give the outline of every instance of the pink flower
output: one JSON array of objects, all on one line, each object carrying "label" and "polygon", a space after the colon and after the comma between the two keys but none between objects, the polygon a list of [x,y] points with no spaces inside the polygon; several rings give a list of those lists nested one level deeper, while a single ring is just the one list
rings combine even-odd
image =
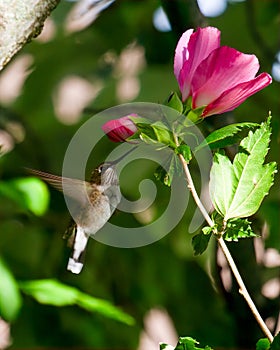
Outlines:
[{"label": "pink flower", "polygon": [[129,117],[137,117],[137,114],[130,114],[130,115],[122,117],[118,119],[111,120],[107,122],[102,126],[102,130],[106,133],[109,139],[114,142],[122,142],[126,141],[127,138],[131,136],[137,131],[137,127]]},{"label": "pink flower", "polygon": [[200,28],[195,32],[191,29],[186,31],[181,37],[176,48],[174,62],[174,73],[178,81],[183,101],[192,96],[192,109],[204,107],[201,117],[206,117],[215,114],[220,114],[234,109],[237,107],[250,96],[262,89],[271,83],[272,79],[268,73],[262,73],[256,77],[259,67],[259,63],[256,56],[242,53],[232,48],[225,46],[220,46],[220,32],[217,28],[210,27]]}]

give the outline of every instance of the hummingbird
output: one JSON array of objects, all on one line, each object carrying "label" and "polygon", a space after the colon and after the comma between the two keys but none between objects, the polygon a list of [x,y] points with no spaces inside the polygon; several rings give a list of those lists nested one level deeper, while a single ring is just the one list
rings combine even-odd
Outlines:
[{"label": "hummingbird", "polygon": [[77,211],[66,231],[63,237],[68,239],[68,244],[72,249],[68,262],[67,269],[75,274],[79,274],[82,270],[86,246],[88,241],[89,237],[94,237],[95,233],[101,229],[111,217],[121,200],[121,194],[118,177],[116,169],[116,164],[120,161],[136,148],[136,146],[117,159],[113,161],[104,162],[92,171],[91,176],[89,181],[85,181],[81,180],[58,176],[41,171],[32,169],[27,169],[33,174],[39,177],[75,201],[77,207]]}]

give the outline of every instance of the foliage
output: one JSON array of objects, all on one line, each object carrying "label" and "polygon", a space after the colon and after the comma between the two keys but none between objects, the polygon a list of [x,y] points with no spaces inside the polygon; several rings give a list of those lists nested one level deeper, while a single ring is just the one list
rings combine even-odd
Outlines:
[{"label": "foliage", "polygon": [[47,210],[49,203],[49,193],[46,184],[38,178],[33,178],[19,178],[11,180],[7,182],[0,182],[0,193],[6,197],[11,199],[18,205],[24,209],[30,211],[34,214],[40,216],[44,214]]},{"label": "foliage", "polygon": [[[200,349],[211,350],[211,347],[207,346],[203,348],[195,346],[199,344],[196,340],[191,337],[180,337],[177,345],[174,347],[170,345],[166,344],[160,344],[160,350],[198,350]],[[256,350],[279,350],[280,346],[279,341],[280,334],[276,335],[272,343],[271,344],[267,338],[263,338],[259,339],[256,345]]]},{"label": "foliage", "polygon": [[19,290],[18,285],[14,277],[3,261],[4,260],[0,259],[0,273],[1,277],[0,300],[0,315],[6,320],[11,322],[11,321],[15,320],[18,315],[20,309],[22,304],[22,298]]},{"label": "foliage", "polygon": [[280,348],[280,333],[278,333],[274,338],[273,342],[271,343],[270,350],[279,350]]},{"label": "foliage", "polygon": [[203,348],[196,346],[200,343],[194,339],[190,337],[180,337],[178,343],[175,348],[174,348],[169,345],[165,344],[161,344],[160,346],[160,350],[197,350],[202,349],[206,350],[210,350],[212,349],[208,346],[207,346]]},{"label": "foliage", "polygon": [[[38,179],[28,178],[23,168],[27,166],[60,174],[64,155],[70,140],[83,122],[101,110],[123,102],[140,101],[163,102],[170,91],[178,89],[172,71],[174,50],[178,38],[185,29],[198,26],[190,5],[181,1],[167,2],[173,9],[168,16],[175,18],[173,32],[157,32],[151,21],[159,2],[126,0],[116,2],[102,13],[92,25],[82,31],[65,35],[64,22],[72,3],[63,0],[51,16],[56,32],[50,41],[32,41],[17,57],[31,57],[33,63],[27,69],[28,76],[17,98],[9,102],[0,99],[5,108],[0,110],[1,143],[0,222],[1,279],[0,284],[0,315],[11,323],[13,338],[13,348],[48,347],[137,348],[145,314],[157,305],[167,310],[179,334],[192,334],[204,344],[227,348],[248,348],[262,335],[241,302],[238,290],[232,289],[230,298],[217,293],[212,284],[213,276],[218,277],[219,271],[213,268],[210,279],[208,259],[217,253],[212,237],[213,228],[204,229],[197,241],[210,241],[207,252],[194,258],[185,225],[192,220],[195,207],[191,202],[182,220],[169,235],[156,244],[132,250],[105,246],[91,240],[87,254],[87,268],[79,278],[66,273],[65,267],[69,252],[61,238],[69,220],[63,196],[48,188]],[[261,1],[254,2],[254,11],[248,11],[251,2],[230,3],[222,16],[205,20],[222,30],[224,42],[245,52],[255,52],[268,72],[271,68],[278,46],[278,0],[267,2]],[[206,120],[203,126],[208,144],[213,150],[238,143],[248,131],[252,130],[252,138],[270,108],[275,116],[271,121],[273,128],[270,159],[279,159],[277,139],[279,134],[279,85],[275,82],[268,89],[254,96],[232,113]],[[280,275],[278,268],[254,264],[254,274],[250,269],[252,265],[252,246],[239,245],[236,255],[250,289],[266,315],[278,317],[278,299],[265,297],[260,293],[263,282]],[[73,76],[84,80],[98,92],[77,117],[65,119],[58,115],[57,99],[60,85],[65,79]],[[259,234],[262,229],[270,231],[264,247],[279,250],[279,224],[277,186],[280,180],[276,177],[276,185],[255,215],[256,224],[251,226],[253,234]],[[124,81],[119,69],[121,55],[134,45],[139,45],[145,51],[145,63],[134,77],[139,87],[138,95],[131,100],[122,100],[118,93]],[[73,296],[73,306],[53,307],[48,304],[41,304],[23,292],[30,281],[36,286],[35,282],[51,281],[52,288]],[[152,178],[156,166],[151,162],[140,161],[129,168],[129,172],[121,176],[122,191],[131,201],[139,198],[139,184],[143,179]],[[102,301],[108,300],[135,317],[136,323],[132,326],[112,321],[109,313],[98,314],[93,308],[96,299]],[[103,139],[88,161],[88,172],[104,160],[104,156],[113,146]],[[157,218],[167,200],[168,189],[158,185],[157,199],[146,214]],[[111,220],[133,227],[142,223],[140,215],[117,213]],[[171,140],[162,123],[148,130],[161,141],[163,147]],[[159,176],[169,186],[172,180],[169,175],[177,165],[174,157]],[[177,94],[173,92],[166,104],[181,112],[184,108]],[[248,219],[232,218],[227,221],[228,229],[247,225]],[[8,154],[2,144],[2,135],[8,135],[13,150]],[[233,167],[225,158],[229,153],[218,152],[216,158],[225,162],[229,168]],[[190,162],[196,184],[200,185],[196,166]],[[188,149],[180,147],[176,151],[189,159]],[[228,238],[234,240],[241,237],[232,231]],[[77,298],[85,297],[84,304],[77,307]],[[204,144],[197,145],[196,155],[204,149]],[[240,330],[246,329],[246,337],[241,339]],[[202,252],[203,244],[197,244],[198,254]],[[19,126],[23,131],[23,137],[18,137]],[[223,223],[216,216],[217,228]],[[239,157],[248,159],[250,155],[243,153]],[[57,302],[50,289],[47,294]],[[234,210],[228,216],[240,214]],[[259,222],[267,222],[264,229]],[[261,163],[259,171],[267,166]],[[255,40],[256,32],[262,37]],[[74,106],[79,102],[73,97]],[[83,312],[88,307],[92,312]],[[165,343],[165,333],[161,339]],[[196,342],[192,346],[199,348]]]},{"label": "foliage", "polygon": [[49,279],[50,280],[41,280],[21,282],[19,285],[20,289],[26,294],[31,296],[36,299],[39,303],[62,307],[61,306],[77,305],[90,312],[96,312],[108,317],[130,325],[134,323],[133,318],[119,310],[110,303],[81,292],[76,288],[63,284],[58,281]]},{"label": "foliage", "polygon": [[244,122],[242,123],[237,123],[228,125],[222,128],[216,130],[209,134],[201,144],[197,146],[196,151],[198,151],[204,147],[208,146],[212,149],[222,148],[233,145],[239,142],[244,136],[244,130],[249,129],[254,129],[259,125],[256,123],[252,123]]},{"label": "foliage", "polygon": [[233,163],[228,158],[223,151],[215,153],[212,169],[210,175],[210,195],[214,206],[218,213],[224,217],[226,221],[232,218],[243,218],[253,215],[258,209],[262,201],[267,194],[273,183],[274,175],[276,171],[276,163],[274,162],[263,165],[264,159],[268,151],[268,147],[271,133],[270,124],[269,120],[263,124],[254,132],[250,131],[248,136],[241,141],[238,152],[235,157]]}]

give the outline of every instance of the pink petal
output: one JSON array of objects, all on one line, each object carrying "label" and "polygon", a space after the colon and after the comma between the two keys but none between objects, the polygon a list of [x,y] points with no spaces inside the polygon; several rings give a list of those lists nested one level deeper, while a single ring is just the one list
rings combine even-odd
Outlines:
[{"label": "pink petal", "polygon": [[224,46],[215,50],[204,60],[201,63],[197,68],[192,81],[193,93],[193,107],[195,108],[207,105],[217,99],[223,92],[228,90],[239,84],[250,80],[254,78],[259,68],[259,63],[257,57],[254,55],[250,55],[242,53],[232,48]]},{"label": "pink petal", "polygon": [[183,64],[187,58],[187,48],[190,37],[193,32],[193,29],[190,29],[185,32],[182,35],[178,42],[177,46],[175,50],[174,65],[174,73],[178,81],[178,79],[180,71],[182,68]]},{"label": "pink petal", "polygon": [[190,38],[185,49],[182,68],[180,72],[178,81],[182,96],[184,102],[191,94],[191,82],[196,70],[199,65],[213,50],[217,49],[220,45],[220,32],[217,28],[211,27],[204,28],[198,28],[198,30],[190,36]]},{"label": "pink petal", "polygon": [[127,138],[131,136],[137,131],[137,127],[129,117],[130,116],[136,117],[138,115],[134,114],[131,114],[131,115],[120,118],[119,119],[111,120],[107,122],[102,126],[102,130],[106,133],[109,139],[114,142],[124,142]]},{"label": "pink petal", "polygon": [[239,84],[231,89],[226,91],[217,99],[213,102],[208,105],[204,110],[202,116],[205,117],[215,114],[219,114],[233,110],[237,107],[249,97],[255,93],[269,85],[273,81],[270,75],[266,73],[262,73],[254,79],[244,83]]}]

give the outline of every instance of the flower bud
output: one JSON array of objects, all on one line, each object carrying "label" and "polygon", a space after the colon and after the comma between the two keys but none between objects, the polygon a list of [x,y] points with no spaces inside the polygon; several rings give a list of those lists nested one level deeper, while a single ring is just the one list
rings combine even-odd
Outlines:
[{"label": "flower bud", "polygon": [[128,138],[133,135],[134,135],[137,130],[137,128],[133,121],[130,119],[130,115],[132,117],[136,117],[139,115],[135,114],[131,114],[126,116],[125,116],[118,119],[111,120],[102,125],[102,129],[107,135],[110,140],[114,142],[125,142],[127,138]]}]

